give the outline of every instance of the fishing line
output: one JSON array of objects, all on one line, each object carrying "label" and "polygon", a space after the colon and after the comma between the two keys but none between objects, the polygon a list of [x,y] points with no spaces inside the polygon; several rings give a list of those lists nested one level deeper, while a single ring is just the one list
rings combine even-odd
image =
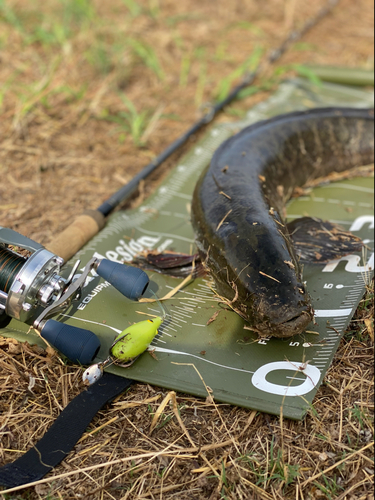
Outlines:
[{"label": "fishing line", "polygon": [[19,271],[25,264],[25,259],[4,248],[0,248],[0,290],[4,292],[8,293]]},{"label": "fishing line", "polygon": [[151,293],[154,297],[154,299],[159,308],[161,312],[161,317],[163,322],[167,319],[168,315],[170,317],[172,317],[166,305],[163,305],[161,301],[154,291],[151,291]]}]

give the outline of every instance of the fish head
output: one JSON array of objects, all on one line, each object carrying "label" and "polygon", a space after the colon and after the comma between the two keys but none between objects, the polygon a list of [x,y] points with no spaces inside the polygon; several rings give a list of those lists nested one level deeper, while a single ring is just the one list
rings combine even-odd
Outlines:
[{"label": "fish head", "polygon": [[254,298],[248,305],[245,318],[257,333],[262,337],[269,337],[286,338],[303,333],[311,322],[314,314],[307,292],[288,293],[290,290],[285,293],[271,295],[266,293]]},{"label": "fish head", "polygon": [[247,321],[253,330],[263,337],[275,337],[286,338],[302,333],[313,319],[313,310],[310,298],[302,279],[302,273],[297,259],[294,253],[292,244],[288,241],[287,236],[264,225],[260,224],[250,227],[245,233],[247,238],[239,239],[237,231],[226,237],[227,246],[231,248],[231,252],[211,253],[212,258],[215,262],[209,264],[216,286],[219,295],[226,297],[227,303],[242,317]]}]

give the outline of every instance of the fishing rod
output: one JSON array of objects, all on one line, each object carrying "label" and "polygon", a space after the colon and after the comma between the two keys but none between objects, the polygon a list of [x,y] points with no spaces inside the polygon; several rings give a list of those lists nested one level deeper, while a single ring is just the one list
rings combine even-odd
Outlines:
[{"label": "fishing rod", "polygon": [[[9,317],[20,319],[32,325],[42,336],[46,333],[45,328],[50,324],[59,331],[59,344],[53,339],[55,346],[60,350],[73,348],[76,361],[84,363],[80,357],[80,336],[67,335],[66,325],[61,328],[58,322],[51,323],[50,317],[69,305],[80,293],[90,273],[95,272],[115,286],[126,297],[136,300],[142,296],[148,286],[148,278],[141,270],[134,268],[140,274],[132,275],[128,266],[94,258],[86,265],[82,275],[78,275],[79,260],[67,279],[61,275],[61,267],[69,259],[104,226],[106,217],[120,204],[130,197],[138,187],[139,182],[148,176],[195,133],[212,121],[218,112],[234,100],[243,89],[252,84],[261,71],[261,65],[255,71],[247,73],[241,83],[230,92],[226,99],[212,106],[210,110],[183,135],[172,144],[127,184],[96,209],[79,216],[47,249],[9,229],[0,228],[0,324]],[[105,361],[89,368],[85,373],[87,383],[92,385],[73,399],[62,412],[44,436],[32,448],[13,463],[0,467],[0,484],[9,488],[2,493],[8,493],[33,484],[38,481],[63,460],[73,448],[95,415],[104,405],[129,388],[133,380],[108,373],[102,373],[105,365],[118,361],[127,361],[138,353],[126,342],[133,332],[127,329],[116,338]],[[299,31],[293,31],[277,49],[271,52],[265,63],[271,64],[278,60],[292,44],[298,40],[330,12],[340,0],[329,0],[326,6]],[[141,333],[145,344],[152,338],[165,314],[164,310],[162,317],[147,321],[148,331],[141,324],[130,327],[137,336]],[[99,346],[90,347],[87,364],[95,357]],[[14,247],[28,251],[28,257],[16,252]],[[100,383],[94,382],[101,377]],[[94,340],[92,333],[89,339]],[[39,316],[35,319],[38,310]]]},{"label": "fishing rod", "polygon": [[219,102],[210,106],[208,111],[182,135],[171,144],[151,162],[147,165],[128,183],[121,188],[95,210],[88,210],[81,215],[56,238],[47,245],[47,249],[61,257],[66,261],[71,258],[105,226],[106,218],[120,205],[130,198],[138,188],[140,182],[144,180],[161,165],[175,152],[181,147],[194,135],[214,119],[223,109],[237,98],[241,91],[251,85],[267,65],[272,65],[282,57],[292,44],[298,41],[332,11],[340,0],[328,0],[327,4],[313,17],[307,21],[301,29],[291,31],[279,47],[271,51],[266,58],[264,64],[260,63],[254,71],[247,72],[240,83],[232,89],[226,98]]}]

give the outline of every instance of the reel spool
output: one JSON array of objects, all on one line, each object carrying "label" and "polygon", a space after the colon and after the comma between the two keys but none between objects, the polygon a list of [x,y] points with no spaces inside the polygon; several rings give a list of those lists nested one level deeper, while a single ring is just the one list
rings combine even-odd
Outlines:
[{"label": "reel spool", "polygon": [[[93,271],[110,283],[128,299],[137,300],[145,293],[149,283],[148,275],[143,270],[102,259],[92,258],[81,274],[76,274],[81,261],[76,262],[68,278],[61,276],[61,269],[64,263],[62,258],[48,251],[41,245],[10,229],[0,227],[0,328],[5,327],[12,318],[31,325],[39,332],[41,336],[72,361],[84,365],[88,364],[94,359],[100,348],[100,341],[93,332],[64,324],[50,318],[68,308],[74,299],[79,299],[83,287],[89,274]],[[13,246],[28,252],[27,258],[15,251]]]}]

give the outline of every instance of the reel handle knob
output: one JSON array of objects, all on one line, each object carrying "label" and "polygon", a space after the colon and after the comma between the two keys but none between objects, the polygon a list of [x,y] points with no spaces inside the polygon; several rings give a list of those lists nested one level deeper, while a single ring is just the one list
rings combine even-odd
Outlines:
[{"label": "reel handle knob", "polygon": [[100,262],[96,270],[97,274],[113,285],[118,291],[131,300],[138,300],[145,292],[149,283],[148,275],[141,269],[113,262],[103,258]]},{"label": "reel handle knob", "polygon": [[46,321],[40,332],[42,337],[51,344],[64,355],[73,362],[83,365],[89,365],[95,357],[99,350],[101,345],[97,336],[92,332],[88,330],[77,328],[51,319]]}]

